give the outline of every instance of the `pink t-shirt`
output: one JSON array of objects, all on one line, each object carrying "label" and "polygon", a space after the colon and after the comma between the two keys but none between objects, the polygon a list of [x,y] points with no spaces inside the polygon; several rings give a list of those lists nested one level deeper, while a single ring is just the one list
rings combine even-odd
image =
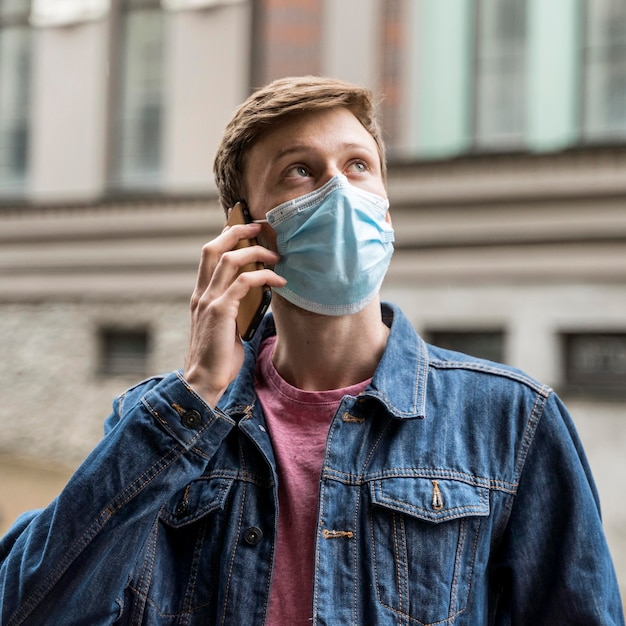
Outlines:
[{"label": "pink t-shirt", "polygon": [[263,408],[277,463],[279,508],[278,532],[267,622],[269,626],[294,626],[311,623],[312,610],[314,555],[320,473],[322,468],[329,426],[341,400],[346,395],[356,396],[369,385],[369,380],[344,389],[314,392],[304,391],[290,385],[278,374],[271,361],[276,338],[272,337],[263,343],[258,359],[255,384],[258,397]]}]

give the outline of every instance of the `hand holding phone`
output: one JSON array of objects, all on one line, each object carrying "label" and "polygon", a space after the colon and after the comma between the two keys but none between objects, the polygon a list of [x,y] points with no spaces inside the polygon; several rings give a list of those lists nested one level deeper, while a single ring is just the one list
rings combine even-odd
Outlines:
[{"label": "hand holding phone", "polygon": [[[261,287],[252,287],[240,302],[237,320],[237,330],[243,341],[249,341],[254,335],[261,321],[269,306],[271,299],[271,289],[266,285]],[[242,202],[237,202],[231,210],[227,222],[228,227],[238,224],[247,224],[252,221],[246,205]],[[259,262],[248,264],[241,268],[238,275],[244,272],[264,269],[264,265]],[[239,241],[235,249],[257,245],[256,239],[244,239]]]}]

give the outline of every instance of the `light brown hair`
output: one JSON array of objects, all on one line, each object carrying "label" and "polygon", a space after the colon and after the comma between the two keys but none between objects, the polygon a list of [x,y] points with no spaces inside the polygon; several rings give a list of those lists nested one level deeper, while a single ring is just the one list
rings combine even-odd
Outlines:
[{"label": "light brown hair", "polygon": [[351,111],[376,142],[380,158],[383,181],[386,177],[385,149],[380,128],[376,116],[376,105],[372,92],[365,88],[335,79],[313,76],[280,78],[255,92],[238,108],[226,128],[214,161],[214,172],[220,202],[225,212],[238,201],[245,200],[243,168],[243,156],[263,134],[288,117],[312,111],[337,107],[344,107]]}]

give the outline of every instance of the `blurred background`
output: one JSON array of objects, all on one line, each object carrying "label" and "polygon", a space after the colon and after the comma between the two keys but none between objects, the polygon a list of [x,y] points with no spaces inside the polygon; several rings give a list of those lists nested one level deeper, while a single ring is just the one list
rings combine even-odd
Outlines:
[{"label": "blurred background", "polygon": [[626,591],[626,255],[626,2],[613,0],[0,0],[0,533],[24,510],[47,505],[97,442],[114,397],[143,377],[182,366],[187,346],[188,307],[202,244],[221,230],[223,222],[212,179],[212,160],[224,126],[235,108],[253,89],[281,76],[307,73],[328,75],[367,85],[383,96],[381,113],[389,155],[388,189],[398,245],[382,295],[398,303],[428,341],[514,365],[555,388],[568,404],[582,438],[600,491],[605,524],[622,587]]}]

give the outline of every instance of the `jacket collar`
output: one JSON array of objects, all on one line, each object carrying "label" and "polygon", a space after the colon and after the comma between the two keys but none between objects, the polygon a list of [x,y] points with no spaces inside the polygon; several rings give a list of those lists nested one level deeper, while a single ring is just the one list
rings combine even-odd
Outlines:
[{"label": "jacket collar", "polygon": [[[391,328],[385,350],[371,382],[364,395],[375,398],[384,405],[386,409],[393,417],[401,419],[425,417],[426,384],[428,369],[428,358],[426,344],[418,335],[408,320],[397,306],[389,303],[382,303],[381,308],[383,321]],[[256,401],[254,384],[257,354],[263,341],[276,333],[273,315],[267,314],[262,322],[254,338],[244,345],[245,351],[244,363],[237,379],[231,384],[218,406],[228,414],[247,413]]]},{"label": "jacket collar", "polygon": [[426,345],[397,305],[383,302],[381,306],[383,321],[391,328],[387,344],[370,386],[365,393],[380,400],[392,416],[402,419],[425,417],[426,387],[428,368],[428,355]]}]

